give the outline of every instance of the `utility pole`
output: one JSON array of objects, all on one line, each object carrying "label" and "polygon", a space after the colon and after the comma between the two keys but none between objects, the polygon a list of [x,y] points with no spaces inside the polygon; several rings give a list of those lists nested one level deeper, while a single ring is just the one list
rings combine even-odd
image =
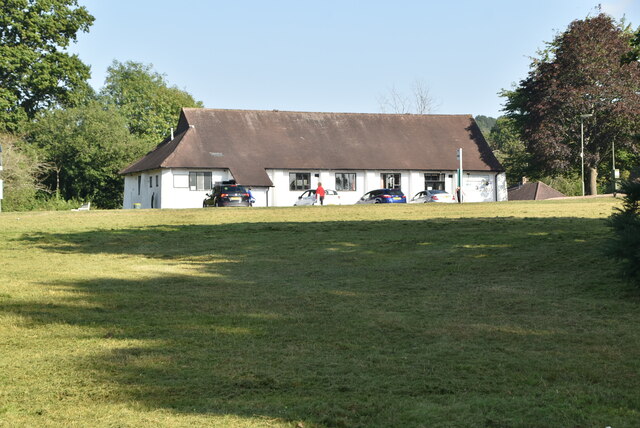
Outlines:
[{"label": "utility pole", "polygon": [[457,195],[456,196],[458,199],[458,203],[462,203],[462,183],[463,185],[462,176],[463,172],[462,159],[462,148],[458,148],[457,151],[457,158],[459,162],[458,174],[457,187],[456,191]]}]

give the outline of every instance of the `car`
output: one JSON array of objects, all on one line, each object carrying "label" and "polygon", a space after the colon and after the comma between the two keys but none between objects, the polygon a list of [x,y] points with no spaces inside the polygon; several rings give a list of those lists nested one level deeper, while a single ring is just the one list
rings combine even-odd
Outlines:
[{"label": "car", "polygon": [[221,183],[216,183],[211,192],[207,194],[207,198],[203,202],[203,207],[218,207],[241,206],[251,206],[250,195],[246,188],[233,182],[223,182]]},{"label": "car", "polygon": [[[316,198],[315,194],[317,190],[313,189],[309,189],[302,193],[294,204],[294,206],[304,206],[313,205],[320,202]],[[325,194],[324,205],[340,205],[341,201],[340,196],[336,190],[329,189],[325,189]]]},{"label": "car", "polygon": [[430,202],[447,203],[453,203],[457,202],[455,196],[443,190],[437,190],[434,189],[430,190],[425,190],[417,193],[408,203],[426,203]]},{"label": "car", "polygon": [[406,203],[406,198],[400,189],[377,189],[364,194],[361,199],[356,202],[356,204],[360,204],[397,203]]}]

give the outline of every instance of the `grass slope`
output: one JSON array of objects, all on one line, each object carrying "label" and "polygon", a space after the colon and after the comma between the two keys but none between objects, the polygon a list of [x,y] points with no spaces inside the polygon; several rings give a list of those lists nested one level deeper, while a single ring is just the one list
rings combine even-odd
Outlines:
[{"label": "grass slope", "polygon": [[640,426],[640,300],[617,277],[616,269],[602,253],[609,233],[605,220],[614,205],[613,199],[521,203],[244,209],[108,211],[48,213],[2,213],[0,221],[0,426],[91,426],[406,427],[629,427]]}]

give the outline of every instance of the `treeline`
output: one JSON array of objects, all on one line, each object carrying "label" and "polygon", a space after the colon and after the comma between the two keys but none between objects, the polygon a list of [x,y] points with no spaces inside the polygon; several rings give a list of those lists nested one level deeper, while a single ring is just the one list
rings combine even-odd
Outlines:
[{"label": "treeline", "polygon": [[182,107],[203,107],[189,93],[169,84],[163,75],[153,70],[152,66],[130,61],[124,62],[114,61],[108,69],[104,87],[95,92],[88,83],[90,69],[77,56],[68,54],[65,48],[74,40],[79,31],[88,31],[94,19],[84,7],[78,7],[76,0],[32,0],[19,3],[3,1],[3,15],[0,20],[0,144],[2,148],[4,189],[3,210],[65,209],[86,201],[102,208],[117,208],[122,206],[123,181],[117,172],[147,152],[167,136]]}]

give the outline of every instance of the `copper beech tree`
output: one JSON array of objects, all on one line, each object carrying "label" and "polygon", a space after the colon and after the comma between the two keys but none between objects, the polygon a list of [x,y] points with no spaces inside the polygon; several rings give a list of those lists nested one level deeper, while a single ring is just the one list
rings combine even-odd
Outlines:
[{"label": "copper beech tree", "polygon": [[505,91],[507,115],[516,121],[531,158],[531,166],[543,174],[561,175],[581,170],[581,121],[584,126],[584,163],[588,178],[588,194],[597,194],[598,167],[609,165],[613,147],[637,153],[640,146],[637,138],[640,133],[640,63],[621,61],[628,52],[633,34],[606,14],[602,14],[572,22],[566,30],[555,38],[532,64],[527,78],[521,81],[513,91]]}]

